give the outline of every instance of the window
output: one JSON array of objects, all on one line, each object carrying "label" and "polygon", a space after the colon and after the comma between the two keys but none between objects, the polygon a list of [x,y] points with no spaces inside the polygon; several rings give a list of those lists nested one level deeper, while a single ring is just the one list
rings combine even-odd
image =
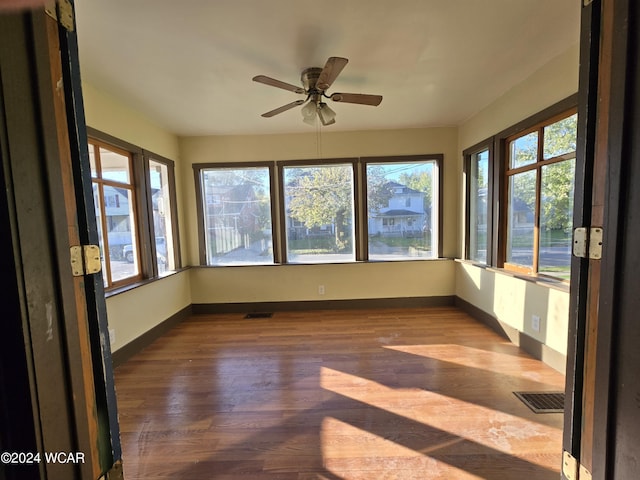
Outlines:
[{"label": "window", "polygon": [[94,141],[90,141],[89,150],[96,217],[98,229],[100,248],[102,255],[103,279],[105,288],[141,278],[135,202],[136,198],[133,180],[133,155],[129,152]]},{"label": "window", "polygon": [[284,220],[286,226],[285,259],[291,263],[310,263],[347,262],[356,260],[355,249],[354,168],[352,163],[333,163],[322,165],[282,165]]},{"label": "window", "polygon": [[504,264],[505,268],[528,273],[538,273],[568,280],[570,273],[571,245],[576,147],[577,125],[577,114],[572,111],[537,125],[525,132],[506,138],[506,222]]},{"label": "window", "polygon": [[466,181],[466,210],[467,214],[466,225],[466,239],[465,258],[481,264],[488,264],[490,260],[491,217],[490,213],[491,199],[490,176],[493,153],[493,139],[490,139],[464,152]]},{"label": "window", "polygon": [[172,161],[143,150],[89,128],[89,153],[97,226],[102,259],[104,285],[108,289],[124,286],[174,270],[180,266],[178,251],[174,166]]},{"label": "window", "polygon": [[199,169],[199,183],[202,201],[201,208],[204,232],[204,251],[200,253],[207,265],[274,264],[272,235],[271,172],[269,166],[259,166],[208,167]]},{"label": "window", "polygon": [[397,159],[372,159],[366,160],[366,167],[367,243],[369,260],[402,260],[418,258],[437,258],[439,245],[439,160],[414,157],[401,157]]},{"label": "window", "polygon": [[[441,239],[440,191],[442,154],[425,156],[387,157],[293,161],[193,165],[196,184],[196,195],[199,200],[198,219],[201,264],[216,266],[298,263],[336,263],[375,260],[416,260],[440,257]],[[359,188],[360,178],[367,187]],[[277,167],[278,176],[273,175]]]},{"label": "window", "polygon": [[174,166],[172,161],[151,154],[145,154],[148,166],[148,174],[149,194],[151,210],[151,223],[153,244],[155,248],[155,262],[158,275],[179,268],[178,254],[179,249],[178,245],[175,188]]}]

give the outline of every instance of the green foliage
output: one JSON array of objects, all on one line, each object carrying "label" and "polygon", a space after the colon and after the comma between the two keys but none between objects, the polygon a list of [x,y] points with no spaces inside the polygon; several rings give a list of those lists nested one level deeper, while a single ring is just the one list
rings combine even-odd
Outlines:
[{"label": "green foliage", "polygon": [[336,249],[340,251],[347,247],[349,235],[345,235],[346,227],[351,222],[353,195],[351,167],[342,166],[298,169],[300,173],[288,176],[287,191],[289,198],[288,208],[291,216],[311,228],[331,224],[335,224],[335,237]]},{"label": "green foliage", "polygon": [[572,159],[547,166],[543,169],[542,186],[541,217],[541,227],[547,229],[570,229],[573,222],[573,203],[575,168],[575,160]]},{"label": "green foliage", "polygon": [[309,228],[316,227],[333,223],[339,213],[346,220],[351,218],[352,189],[351,169],[343,167],[321,167],[311,169],[308,174],[298,178],[296,184],[288,185],[287,191],[290,196],[289,209],[292,217],[302,222]]},{"label": "green foliage", "polygon": [[372,165],[367,167],[367,202],[369,211],[376,212],[387,206],[389,201],[393,195],[393,192],[389,185],[388,181],[384,174],[384,169],[378,165]]},{"label": "green foliage", "polygon": [[[544,160],[554,159],[560,157],[566,158],[566,160],[544,166],[542,170],[542,182],[540,203],[541,225],[543,229],[558,229],[563,230],[571,228],[572,224],[575,169],[575,157],[577,126],[577,115],[573,115],[564,119],[544,127],[543,146]],[[528,206],[531,212],[535,212],[536,196],[535,177],[533,173],[521,173],[512,177],[512,195]],[[521,137],[517,144],[517,165],[524,165],[536,162],[538,153],[536,141],[524,141],[525,137]]]}]

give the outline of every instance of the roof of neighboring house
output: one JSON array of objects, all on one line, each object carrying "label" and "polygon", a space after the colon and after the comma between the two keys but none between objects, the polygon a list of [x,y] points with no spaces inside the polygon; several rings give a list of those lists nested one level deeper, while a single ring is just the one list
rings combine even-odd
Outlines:
[{"label": "roof of neighboring house", "polygon": [[385,184],[385,187],[391,189],[395,190],[399,188],[403,189],[402,190],[401,193],[404,194],[415,194],[424,195],[424,192],[419,191],[411,188],[403,184],[394,181],[390,181]]},{"label": "roof of neighboring house", "polygon": [[403,209],[394,209],[383,212],[376,214],[376,216],[384,216],[388,217],[395,216],[419,216],[424,214],[423,212],[419,212]]}]

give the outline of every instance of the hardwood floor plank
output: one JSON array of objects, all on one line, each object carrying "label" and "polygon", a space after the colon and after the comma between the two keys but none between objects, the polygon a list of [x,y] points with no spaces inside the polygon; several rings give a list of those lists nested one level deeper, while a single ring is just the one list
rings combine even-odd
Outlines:
[{"label": "hardwood floor plank", "polygon": [[558,479],[561,458],[562,414],[535,415],[511,392],[516,391],[558,391],[564,387],[564,377],[453,307],[378,310],[293,312],[277,313],[271,319],[244,319],[241,314],[194,315],[115,370],[126,480],[159,479],[353,480],[362,479],[478,479],[505,480],[527,476],[527,480]]}]

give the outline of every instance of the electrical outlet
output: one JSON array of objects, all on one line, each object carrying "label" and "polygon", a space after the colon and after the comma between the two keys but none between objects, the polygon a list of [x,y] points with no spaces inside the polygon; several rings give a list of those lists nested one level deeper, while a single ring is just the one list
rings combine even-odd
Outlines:
[{"label": "electrical outlet", "polygon": [[320,295],[324,295],[325,293],[325,286],[323,285],[319,285],[318,288],[318,294]]},{"label": "electrical outlet", "polygon": [[114,345],[116,338],[115,329],[113,328],[109,328],[108,333],[109,331],[109,337],[110,345]]},{"label": "electrical outlet", "polygon": [[531,323],[531,327],[533,331],[538,332],[540,331],[540,317],[536,315],[532,315]]}]

